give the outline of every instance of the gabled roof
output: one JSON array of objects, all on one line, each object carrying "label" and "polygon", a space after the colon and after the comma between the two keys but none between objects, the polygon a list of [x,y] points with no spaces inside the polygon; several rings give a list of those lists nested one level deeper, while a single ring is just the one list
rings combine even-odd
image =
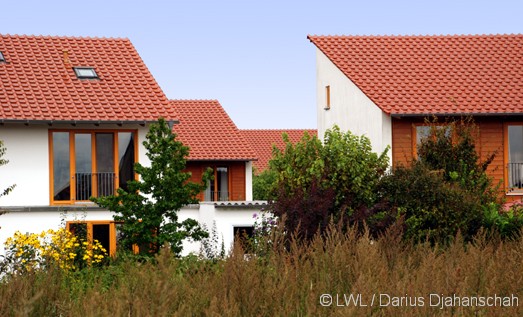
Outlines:
[{"label": "gabled roof", "polygon": [[179,116],[179,124],[174,125],[174,132],[178,135],[178,139],[191,148],[188,160],[223,160],[246,161],[256,160],[257,156],[218,101],[214,100],[171,100],[170,103],[172,107]]},{"label": "gabled roof", "polygon": [[257,130],[253,129],[251,130],[240,130],[245,139],[249,142],[256,153],[258,161],[253,163],[256,172],[259,173],[270,167],[268,163],[272,157],[273,144],[279,149],[284,151],[285,145],[282,135],[285,132],[288,136],[290,142],[294,144],[300,141],[306,131],[310,136],[317,135],[317,130],[310,129],[306,130],[289,129],[287,130],[283,129],[277,130],[267,130],[259,129]]},{"label": "gabled roof", "polygon": [[[5,58],[5,62],[0,62],[0,121],[69,121],[134,122],[155,121],[161,116],[168,120],[175,120],[176,116],[167,99],[133,46],[128,39],[36,36],[0,35],[0,50]],[[99,79],[78,79],[72,67],[93,67]]]},{"label": "gabled roof", "polygon": [[469,35],[425,36],[308,36],[309,40],[322,52],[379,107],[386,113],[391,115],[428,114],[496,114],[523,113],[523,34],[515,35]]}]

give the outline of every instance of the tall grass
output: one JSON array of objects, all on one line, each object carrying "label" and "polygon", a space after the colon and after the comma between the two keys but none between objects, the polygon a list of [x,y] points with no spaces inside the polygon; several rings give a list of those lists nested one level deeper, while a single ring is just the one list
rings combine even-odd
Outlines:
[{"label": "tall grass", "polygon": [[[6,278],[0,286],[0,316],[519,316],[523,315],[522,302],[516,307],[429,307],[429,294],[442,294],[450,296],[518,296],[523,293],[523,239],[505,241],[480,235],[471,243],[464,243],[459,237],[447,247],[405,243],[394,231],[374,240],[353,230],[343,233],[334,225],[324,237],[318,236],[308,244],[293,240],[287,243],[273,238],[271,251],[264,257],[246,256],[238,245],[226,259],[216,261],[200,260],[195,257],[176,259],[166,251],[152,261],[142,263],[130,260],[119,260],[110,266],[70,273],[55,269]],[[333,299],[332,305],[322,306],[319,301],[322,294],[329,294]],[[349,294],[361,296],[357,306],[352,302],[345,306]],[[412,307],[413,298],[424,298],[424,306]],[[404,298],[401,307],[392,306],[392,297],[398,297],[397,305]],[[375,299],[374,305],[370,306],[373,295]]]}]

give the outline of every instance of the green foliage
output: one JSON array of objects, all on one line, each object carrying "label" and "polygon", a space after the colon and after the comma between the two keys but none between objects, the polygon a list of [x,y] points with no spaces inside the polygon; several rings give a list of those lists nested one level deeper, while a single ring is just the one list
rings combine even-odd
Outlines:
[{"label": "green foliage", "polygon": [[498,188],[493,186],[491,178],[486,174],[486,170],[494,158],[497,153],[491,153],[482,163],[475,147],[474,137],[479,133],[477,127],[472,121],[472,119],[461,119],[463,120],[446,123],[444,130],[436,122],[432,122],[429,136],[423,139],[417,150],[419,158],[422,161],[432,170],[441,170],[445,171],[444,178],[447,182],[457,184],[471,194],[479,198],[484,205],[498,200]]},{"label": "green foliage", "polygon": [[[0,141],[0,166],[6,165],[9,161],[7,159],[3,158],[6,153],[6,149],[1,140]],[[16,185],[11,185],[6,188],[2,190],[0,190],[0,197],[4,196],[8,194],[14,189]],[[1,210],[0,213],[1,214],[2,214]]]},{"label": "green foliage", "polygon": [[277,176],[273,170],[268,169],[258,174],[253,173],[253,179],[252,183],[253,191],[253,200],[271,200],[271,192],[273,191],[273,187]]},{"label": "green foliage", "polygon": [[428,240],[432,242],[449,242],[459,231],[466,240],[470,240],[482,226],[482,205],[480,199],[458,185],[447,181],[443,175],[443,171],[433,171],[425,164],[418,162],[409,168],[401,167],[396,168],[391,175],[384,177],[380,186],[383,199],[387,202],[382,206],[382,210],[387,215],[385,219],[402,219],[404,223],[404,237],[418,242]]},{"label": "green foliage", "polygon": [[123,222],[122,229],[123,236],[122,243],[127,250],[134,245],[138,245],[142,254],[153,254],[158,252],[160,246],[167,242],[175,254],[179,254],[182,249],[182,241],[187,238],[191,238],[197,241],[208,235],[193,218],[179,223],[177,213],[184,205],[197,202],[196,195],[204,189],[210,176],[209,171],[205,174],[200,184],[189,181],[191,174],[184,171],[186,164],[186,158],[189,153],[189,148],[183,145],[176,137],[164,119],[160,119],[157,124],[151,125],[144,144],[151,166],[147,167],[139,163],[135,163],[135,171],[141,179],[128,182],[128,191],[118,188],[117,195],[95,198],[91,199],[97,204],[117,213],[113,219]]},{"label": "green foliage", "polygon": [[342,133],[338,127],[326,131],[323,144],[316,136],[311,137],[306,135],[295,145],[288,141],[288,137],[284,135],[286,146],[284,152],[274,149],[273,159],[270,163],[270,169],[276,173],[276,179],[272,194],[274,198],[271,204],[270,208],[274,215],[281,218],[285,214],[285,228],[291,233],[298,229],[303,238],[312,238],[317,230],[323,231],[333,216],[335,221],[345,218],[358,221],[362,211],[375,202],[376,198],[376,187],[381,177],[386,171],[388,164],[387,149],[380,156],[373,152],[370,141],[367,137],[354,135],[350,132]]},{"label": "green foliage", "polygon": [[484,207],[484,227],[490,231],[499,234],[501,238],[508,239],[519,237],[523,228],[523,206],[520,204],[516,204],[512,206],[506,211],[500,212],[497,204],[490,204]]},{"label": "green foliage", "polygon": [[413,161],[410,167],[399,166],[393,170],[391,174],[383,178],[380,187],[381,201],[374,210],[382,221],[390,223],[400,218],[404,221],[405,237],[420,241],[427,239],[432,242],[448,243],[459,231],[466,240],[471,240],[482,226],[485,208],[490,205],[499,210],[498,193],[486,171],[494,156],[494,153],[482,163],[475,149],[474,138],[476,127],[469,120],[447,123],[443,129],[440,125],[433,124],[427,137],[423,139],[418,149],[418,158]]}]

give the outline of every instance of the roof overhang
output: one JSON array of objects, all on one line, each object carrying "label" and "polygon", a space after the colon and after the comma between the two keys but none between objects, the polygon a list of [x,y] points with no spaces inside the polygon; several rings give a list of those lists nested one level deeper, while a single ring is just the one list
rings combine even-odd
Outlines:
[{"label": "roof overhang", "polygon": [[476,117],[508,117],[523,116],[523,112],[519,113],[411,113],[407,114],[391,113],[390,116],[394,118],[409,117],[465,117],[469,116]]},{"label": "roof overhang", "polygon": [[[26,124],[24,125],[35,124],[35,125],[42,124],[50,125],[57,124],[69,124],[73,125],[88,124],[92,124],[96,125],[107,124],[128,125],[136,125],[136,124],[144,126],[147,124],[158,122],[157,121],[145,120],[108,120],[47,120],[15,119],[0,119],[0,125],[9,123],[20,124]],[[170,125],[178,124],[180,122],[177,120],[168,120]]]}]

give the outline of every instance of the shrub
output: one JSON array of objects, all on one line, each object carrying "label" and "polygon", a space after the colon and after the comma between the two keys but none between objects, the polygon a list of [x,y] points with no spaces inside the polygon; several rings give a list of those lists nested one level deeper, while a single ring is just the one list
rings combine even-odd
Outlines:
[{"label": "shrub", "polygon": [[343,219],[360,220],[361,211],[375,203],[376,197],[376,187],[388,164],[387,149],[380,155],[373,153],[370,141],[367,137],[354,135],[350,132],[342,133],[338,127],[326,131],[323,144],[316,136],[311,137],[306,134],[299,143],[294,145],[284,136],[286,146],[283,152],[275,148],[273,158],[270,162],[270,169],[277,175],[272,194],[275,200],[270,201],[270,211],[279,218],[285,215],[285,229],[290,233],[296,232],[301,238],[311,239],[317,231],[323,232],[330,220],[339,221]]},{"label": "shrub", "polygon": [[14,236],[7,239],[5,243],[6,255],[4,261],[4,270],[13,273],[21,273],[45,268],[51,265],[56,265],[64,270],[75,270],[101,263],[107,256],[107,252],[99,242],[95,240],[91,243],[85,238],[80,238],[64,228],[56,230],[49,229],[38,234],[15,232]]}]

